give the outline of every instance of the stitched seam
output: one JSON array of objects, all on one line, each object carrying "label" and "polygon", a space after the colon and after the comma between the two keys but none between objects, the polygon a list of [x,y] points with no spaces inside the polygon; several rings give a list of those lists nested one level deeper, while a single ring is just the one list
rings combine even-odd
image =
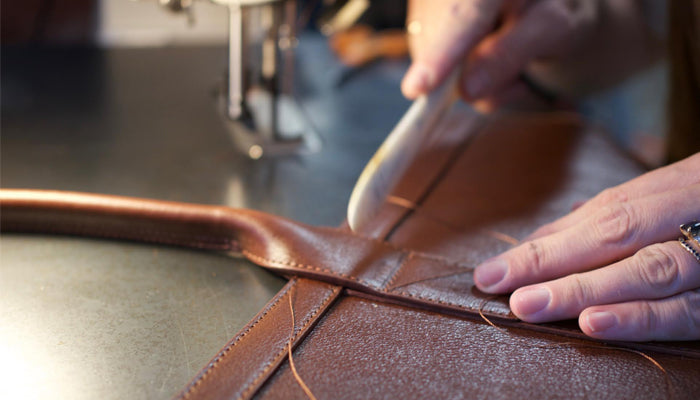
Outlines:
[{"label": "stitched seam", "polygon": [[[478,311],[478,308],[476,308],[438,299],[431,297],[423,296],[403,291],[398,292],[394,292],[393,293],[419,299],[425,301],[433,303],[442,305],[446,305],[459,308],[465,310],[474,311]],[[510,315],[507,313],[490,311],[491,313],[506,316]],[[390,294],[393,292],[384,291],[385,292]]]},{"label": "stitched seam", "polygon": [[393,287],[393,284],[397,278],[403,266],[407,264],[409,260],[413,258],[413,253],[409,252],[408,254],[404,253],[403,252],[404,256],[398,266],[393,272],[386,283],[382,284],[382,290],[386,290],[391,287]]},{"label": "stitched seam", "polygon": [[461,275],[465,273],[473,273],[473,268],[464,271],[456,272],[451,273],[442,275],[436,275],[411,281],[398,285],[393,285],[385,288],[385,290],[392,292],[400,288],[404,287],[408,287],[419,284],[424,283],[435,280]]},{"label": "stitched seam", "polygon": [[[154,239],[152,240],[164,239],[166,244],[179,244],[181,239],[185,242],[192,240],[196,242],[188,245],[193,247],[204,248],[211,246],[223,249],[227,249],[230,244],[228,241],[234,241],[234,245],[238,245],[235,239],[228,237],[200,236],[195,236],[190,239],[186,236],[176,235],[166,231],[150,230],[143,229],[131,231],[137,233],[137,236],[143,240]],[[97,229],[93,230],[89,224],[67,224],[61,222],[66,228],[59,228],[43,227],[46,220],[41,223],[28,223],[32,226],[30,229],[36,231],[50,233],[62,233],[84,235],[90,234],[106,238],[135,239],[124,234],[112,233],[105,229]],[[321,230],[330,230],[355,237],[363,241],[377,244],[398,251],[406,253],[412,253],[418,257],[443,262],[460,267],[469,267],[459,262],[445,257],[400,247],[388,242],[361,236],[351,231],[346,231],[340,228],[326,227],[322,227]],[[19,224],[18,227],[27,226],[23,224]],[[350,278],[347,274],[342,276]]]},{"label": "stitched seam", "polygon": [[[307,265],[290,261],[269,259],[246,250],[242,248],[241,253],[252,259],[262,263],[266,263],[283,265],[301,269],[311,270],[324,273],[357,282],[378,291],[389,294],[397,294],[418,299],[436,304],[445,305],[469,311],[476,311],[476,308],[442,300],[432,297],[416,295],[404,291],[398,292],[392,292],[386,289],[381,288],[365,280],[349,275],[311,265]],[[412,252],[390,244],[389,243],[357,236],[366,241],[372,241],[394,249],[411,253],[423,258],[449,262],[451,260],[441,257],[437,257],[422,253]],[[102,235],[103,237],[120,238],[124,238],[124,235],[114,234],[107,231],[93,231],[80,225],[68,226],[73,231],[70,233],[89,233]],[[141,234],[146,235],[156,241],[161,240],[177,240],[179,236],[161,231],[148,231],[142,230]],[[192,247],[200,246],[203,248],[211,248],[208,246],[215,245],[222,249],[226,249],[232,247],[237,247],[240,245],[232,238],[228,239],[232,242],[227,244],[211,243],[203,241],[197,242]],[[58,229],[41,229],[45,231],[49,231],[66,232]],[[338,228],[327,228],[344,233],[348,233]],[[462,266],[462,264],[452,262],[452,265]],[[501,315],[509,315],[506,313],[494,313]],[[354,236],[357,234],[350,233]],[[174,242],[177,244],[181,242]]]},{"label": "stitched seam", "polygon": [[[184,236],[173,235],[172,233],[163,231],[156,231],[140,230],[138,236],[145,241],[151,239],[167,244],[183,244],[179,239],[184,239],[187,245],[191,247],[210,249],[214,246],[220,249],[229,249],[233,247],[239,247],[239,243],[235,239],[228,237],[219,238],[211,236],[197,236],[192,239],[188,239]],[[426,253],[414,251],[394,245],[393,243],[373,238],[361,236],[352,231],[335,227],[325,227],[325,229],[336,231],[342,234],[349,235],[366,242],[372,242],[395,250],[413,253],[423,258],[446,262],[461,267],[465,265],[448,258]],[[82,234],[92,234],[107,238],[134,239],[125,235],[116,234],[103,230],[93,230],[87,225],[72,224],[65,230],[47,227],[36,223],[29,223],[30,227],[38,232],[55,233]],[[451,306],[466,310],[477,311],[475,307],[470,307],[430,297],[417,295],[406,292],[393,292],[383,289],[379,289],[367,282],[354,277],[328,270],[310,266],[314,269],[353,280],[385,293],[391,294],[393,293],[419,299],[433,303]],[[235,341],[224,349],[207,368],[206,372],[188,387],[188,391],[177,398],[190,397],[192,389],[199,384],[207,373],[214,367],[213,363],[218,363],[237,342],[243,338],[272,308],[262,315],[243,333],[237,337]],[[305,267],[300,264],[269,260],[244,250],[243,252],[260,260],[299,267]],[[12,231],[12,226],[21,227],[26,224],[7,224],[3,225],[3,231]],[[565,331],[577,332],[577,330],[564,327],[556,327]],[[501,313],[492,311],[492,313],[507,316],[507,313]],[[24,229],[17,229],[21,232]],[[280,298],[273,306],[279,302]]]},{"label": "stitched seam", "polygon": [[221,351],[219,353],[202,372],[199,378],[189,384],[187,389],[178,398],[188,398],[212,371],[227,354],[235,346],[247,335],[252,331],[255,326],[275,308],[280,302],[284,298],[288,295],[292,286],[296,285],[298,281],[295,280],[290,282],[286,289],[282,292],[281,296],[250,325]]},{"label": "stitched seam", "polygon": [[361,235],[350,230],[346,230],[339,227],[319,227],[319,229],[325,229],[335,231],[339,233],[351,236],[366,242],[374,243],[400,252],[413,253],[417,256],[431,260],[446,262],[452,265],[463,266],[465,265],[457,261],[443,256],[422,252],[399,246],[393,243],[379,239],[362,236]]},{"label": "stitched seam", "polygon": [[[87,225],[73,224],[66,225],[62,223],[65,227],[61,228],[44,227],[40,224],[32,223],[28,230],[49,233],[59,233],[86,236],[92,235],[105,238],[128,239],[160,242],[166,244],[180,244],[187,243],[190,247],[205,248],[229,249],[232,245],[236,246],[237,242],[230,243],[231,238],[223,237],[220,238],[211,236],[191,236],[179,235],[164,231],[142,229],[130,230],[136,236],[130,236],[126,234],[111,232],[109,230],[102,228],[95,229]],[[42,226],[37,229],[36,226]]]},{"label": "stitched seam", "polygon": [[[97,228],[92,228],[93,225],[87,224],[66,223],[61,221],[55,220],[60,224],[67,227],[66,229],[49,227],[44,227],[45,220],[40,223],[29,223],[32,229],[54,233],[64,231],[71,231],[68,233],[87,233],[96,232],[95,234],[113,237],[122,237],[117,233],[113,233],[103,227]],[[178,235],[167,231],[159,230],[151,230],[142,228],[135,230],[130,228],[130,231],[135,232],[139,235],[150,236],[161,236],[173,239],[185,239],[189,237],[185,235]],[[219,244],[228,240],[228,237],[224,237],[200,235],[190,236],[199,242],[204,243]],[[23,224],[19,224],[20,229]]]},{"label": "stitched seam", "polygon": [[448,258],[415,251],[406,249],[405,251],[411,252],[415,256],[429,260],[433,260],[435,261],[442,262],[450,266],[455,266],[461,268],[465,268],[470,269],[474,268],[470,265],[464,264],[458,261],[454,260]]},{"label": "stitched seam", "polygon": [[[396,294],[418,299],[436,304],[446,305],[470,311],[477,311],[477,308],[472,307],[442,300],[432,297],[418,295],[403,291],[393,292],[376,286],[358,278],[323,268],[297,263],[291,261],[275,260],[265,258],[254,254],[247,250],[242,250],[242,254],[247,256],[262,263],[275,264],[279,264],[301,269],[313,270],[318,272],[322,272],[339,277],[355,281],[365,285],[377,291],[389,294]],[[507,316],[508,313],[491,312],[495,314]]]},{"label": "stitched seam", "polygon": [[315,271],[331,275],[350,280],[355,281],[376,290],[381,290],[379,287],[367,281],[357,277],[338,272],[325,268],[318,267],[311,265],[298,263],[286,260],[278,260],[266,258],[253,253],[248,250],[244,249],[240,252],[255,261],[262,263],[273,264],[277,264],[290,267]]},{"label": "stitched seam", "polygon": [[267,373],[280,356],[288,351],[288,346],[292,346],[296,340],[306,329],[310,323],[314,321],[315,317],[321,309],[326,307],[328,303],[340,289],[339,287],[335,287],[322,301],[320,305],[315,308],[305,319],[302,326],[297,333],[290,338],[283,347],[266,365],[263,371],[260,372],[241,394],[237,399],[241,399],[246,398],[251,391],[254,390],[257,384]]},{"label": "stitched seam", "polygon": [[[365,280],[349,275],[330,270],[330,269],[317,267],[289,261],[268,259],[244,249],[240,253],[260,262],[284,265],[302,269],[312,270],[354,281],[369,287],[375,290],[390,294],[393,293],[430,302],[437,304],[445,305],[475,312],[476,308],[465,306],[455,303],[437,299],[433,297],[423,296],[412,294],[404,291],[398,292],[392,292],[388,290],[377,286]],[[161,231],[150,231],[142,230],[138,235],[145,235],[141,238],[151,238],[156,241],[171,241],[175,243],[181,243],[176,241],[180,236]],[[91,233],[99,235],[103,237],[122,238],[125,236],[104,231],[92,231],[88,228],[78,225],[73,225],[66,228],[73,233]],[[193,247],[200,246],[203,248],[210,248],[211,245],[216,245],[222,249],[239,246],[237,242],[230,237],[231,243],[226,245],[217,243],[213,243],[204,241],[196,242]],[[47,228],[42,231],[55,232],[65,232],[65,230]],[[415,253],[408,251],[411,254],[416,254],[420,257],[430,259],[433,257],[426,257],[420,253]],[[501,315],[509,315],[506,313],[495,313]],[[461,264],[454,263],[453,265],[461,266]],[[403,265],[408,257],[406,257],[402,263]],[[390,246],[395,249],[399,249],[398,247]],[[395,272],[393,279],[397,275]]]}]

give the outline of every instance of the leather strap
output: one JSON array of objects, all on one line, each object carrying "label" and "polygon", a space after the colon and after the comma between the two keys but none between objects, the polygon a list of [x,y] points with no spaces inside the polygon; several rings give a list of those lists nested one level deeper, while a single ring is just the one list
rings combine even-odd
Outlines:
[{"label": "leather strap", "polygon": [[[242,399],[252,397],[287,357],[290,343],[294,347],[312,330],[316,323],[339,296],[342,288],[309,279],[291,279],[285,286],[248,325],[243,328],[195,377],[192,381],[176,398],[181,399]],[[289,304],[290,300],[294,307],[295,317],[294,335],[291,334],[292,319]]]},{"label": "leather strap", "polygon": [[[35,232],[67,234],[133,240],[223,251],[243,256],[256,264],[281,274],[308,278],[351,289],[377,299],[461,317],[480,318],[479,313],[506,325],[580,338],[587,338],[577,327],[564,324],[537,325],[520,322],[510,311],[506,297],[492,298],[473,288],[472,265],[438,256],[397,247],[384,241],[362,237],[343,229],[311,226],[252,210],[141,199],[69,192],[0,189],[0,228],[6,232]],[[622,345],[700,358],[700,345],[692,342],[684,344],[628,343]]]}]

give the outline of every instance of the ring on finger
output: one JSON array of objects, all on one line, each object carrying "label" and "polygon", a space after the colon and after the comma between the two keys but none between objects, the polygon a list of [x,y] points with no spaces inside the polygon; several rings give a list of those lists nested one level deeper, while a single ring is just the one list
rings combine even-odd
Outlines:
[{"label": "ring on finger", "polygon": [[680,243],[688,252],[694,256],[700,264],[700,222],[696,221],[693,221],[688,223],[680,225],[680,230],[683,235],[678,239]]},{"label": "ring on finger", "polygon": [[695,257],[695,258],[700,264],[700,252],[699,252],[689,244],[686,238],[682,237],[678,239],[678,240],[685,250],[686,250]]},{"label": "ring on finger", "polygon": [[698,248],[700,248],[700,222],[697,221],[693,221],[682,225],[680,227],[681,232],[687,240],[691,241],[692,244]]}]

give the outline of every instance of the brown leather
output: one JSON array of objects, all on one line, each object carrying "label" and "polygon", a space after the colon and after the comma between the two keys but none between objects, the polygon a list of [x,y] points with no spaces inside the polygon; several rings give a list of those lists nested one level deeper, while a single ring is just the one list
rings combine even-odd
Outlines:
[{"label": "brown leather", "polygon": [[[483,134],[465,144],[445,143],[427,147],[371,227],[357,235],[346,228],[312,227],[256,211],[72,193],[4,190],[2,194],[2,230],[67,233],[148,241],[232,252],[287,276],[296,276],[269,305],[206,366],[182,393],[181,398],[305,397],[290,371],[285,350],[291,335],[291,311],[281,305],[292,291],[296,321],[294,358],[300,375],[318,398],[449,397],[644,397],[649,398],[690,397],[700,391],[700,346],[698,342],[654,343],[615,343],[613,347],[586,338],[573,322],[535,325],[519,322],[509,311],[507,298],[490,298],[473,287],[472,270],[479,262],[509,248],[508,237],[522,238],[539,225],[567,212],[574,203],[643,172],[638,165],[619,153],[602,137],[582,130],[574,116],[507,117],[493,121]],[[662,365],[666,373],[636,351],[642,349]],[[497,325],[508,327],[506,332],[490,325],[479,313]]]},{"label": "brown leather", "polygon": [[[317,321],[338,297],[341,291],[341,287],[306,279],[292,279],[252,321],[238,333],[180,394],[182,398],[196,397],[201,398],[248,398],[261,387],[287,357],[290,337],[294,345],[301,343],[309,332],[313,330]],[[291,309],[289,305],[290,297],[294,310],[294,335],[291,334],[292,326]],[[242,364],[249,368],[238,368]]]}]

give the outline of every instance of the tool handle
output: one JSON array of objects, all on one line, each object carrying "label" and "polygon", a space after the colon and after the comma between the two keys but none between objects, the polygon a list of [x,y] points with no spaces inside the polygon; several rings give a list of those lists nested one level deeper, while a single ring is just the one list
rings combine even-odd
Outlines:
[{"label": "tool handle", "polygon": [[356,232],[360,231],[361,227],[372,221],[388,195],[398,182],[432,132],[441,118],[459,96],[456,85],[461,72],[457,67],[438,88],[426,95],[419,97],[412,105],[367,164],[360,177],[351,195],[348,207],[348,222],[351,229]]}]

